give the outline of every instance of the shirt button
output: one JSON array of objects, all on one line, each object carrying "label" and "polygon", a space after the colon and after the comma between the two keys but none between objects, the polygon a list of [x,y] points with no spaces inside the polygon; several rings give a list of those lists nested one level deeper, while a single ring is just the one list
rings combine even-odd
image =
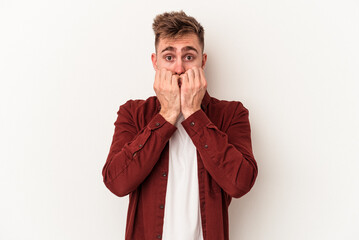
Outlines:
[{"label": "shirt button", "polygon": [[133,159],[136,155],[136,154],[135,152],[133,155]]},{"label": "shirt button", "polygon": [[162,236],[159,234],[158,236],[157,234],[157,239],[161,239]]},{"label": "shirt button", "polygon": [[204,144],[204,148],[208,148],[208,147],[207,143],[205,146]]},{"label": "shirt button", "polygon": [[160,126],[160,123],[156,122],[155,126],[156,124],[156,126]]},{"label": "shirt button", "polygon": [[140,149],[143,145],[141,144],[139,144]]},{"label": "shirt button", "polygon": [[164,205],[161,204],[160,207],[160,209],[164,209]]},{"label": "shirt button", "polygon": [[164,177],[168,176],[167,175],[167,173],[165,172],[161,175]]},{"label": "shirt button", "polygon": [[196,124],[193,122],[191,122],[190,125],[193,126]]}]

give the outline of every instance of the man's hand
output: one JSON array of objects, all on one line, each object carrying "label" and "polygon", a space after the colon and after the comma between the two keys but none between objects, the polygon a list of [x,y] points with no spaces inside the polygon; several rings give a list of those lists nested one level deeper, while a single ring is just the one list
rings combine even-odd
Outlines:
[{"label": "man's hand", "polygon": [[157,69],[156,72],[154,85],[153,86],[156,93],[157,97],[160,102],[161,106],[160,114],[169,122],[174,125],[181,110],[180,103],[180,91],[178,83],[179,75],[173,75],[172,72],[165,69]]},{"label": "man's hand", "polygon": [[195,112],[201,109],[201,103],[206,91],[207,86],[207,82],[205,78],[204,71],[202,68],[192,67],[194,68],[189,69],[183,74],[180,76],[181,80],[181,94],[180,98],[181,102],[181,111],[185,119]]}]

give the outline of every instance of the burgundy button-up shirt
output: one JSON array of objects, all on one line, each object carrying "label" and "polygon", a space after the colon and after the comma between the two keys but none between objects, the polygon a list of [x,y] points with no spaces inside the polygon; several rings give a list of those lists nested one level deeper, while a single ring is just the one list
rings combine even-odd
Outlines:
[{"label": "burgundy button-up shirt", "polygon": [[[159,114],[161,104],[154,95],[146,100],[129,100],[119,108],[118,115],[115,125],[115,130],[109,154],[102,171],[104,182],[108,189],[119,197],[129,194],[129,201],[125,240],[136,240],[161,239],[162,235],[167,181],[169,154],[168,140],[176,130],[175,126],[168,122]],[[201,217],[204,240],[229,240],[228,208],[232,198],[238,198],[244,195],[252,188],[258,172],[257,165],[252,152],[250,126],[248,116],[248,111],[240,102],[232,101],[222,101],[212,97],[206,92],[202,102],[201,109],[191,115],[181,123],[197,148],[197,155],[199,190]]]}]

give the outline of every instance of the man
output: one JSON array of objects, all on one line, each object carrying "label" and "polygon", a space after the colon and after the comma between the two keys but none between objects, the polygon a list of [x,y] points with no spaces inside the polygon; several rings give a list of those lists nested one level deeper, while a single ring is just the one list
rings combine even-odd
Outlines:
[{"label": "man", "polygon": [[152,62],[155,72],[154,88],[156,95],[145,100],[129,100],[119,108],[113,139],[108,157],[102,173],[105,185],[117,196],[129,195],[129,201],[126,231],[126,239],[131,240],[155,239],[178,240],[214,240],[229,239],[228,218],[228,207],[233,197],[238,198],[244,195],[253,187],[257,174],[257,165],[252,152],[248,111],[240,102],[221,101],[210,96],[206,90],[207,84],[204,72],[207,56],[204,52],[204,29],[194,18],[181,11],[161,14],[154,19],[153,28],[155,35],[155,43],[156,53],[152,54]]}]

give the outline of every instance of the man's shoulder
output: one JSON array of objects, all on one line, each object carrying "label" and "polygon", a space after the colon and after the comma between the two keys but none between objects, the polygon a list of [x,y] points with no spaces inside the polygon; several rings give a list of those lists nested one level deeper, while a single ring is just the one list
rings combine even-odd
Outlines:
[{"label": "man's shoulder", "polygon": [[231,100],[219,99],[212,96],[210,96],[208,107],[210,109],[214,111],[228,112],[239,111],[248,111],[244,106],[242,102],[238,100]]},{"label": "man's shoulder", "polygon": [[123,110],[126,111],[130,112],[133,114],[140,112],[155,112],[159,110],[159,101],[158,101],[156,96],[151,96],[146,99],[130,99],[128,100],[119,107],[119,111]]},{"label": "man's shoulder", "polygon": [[249,112],[244,106],[241,101],[235,100],[221,100],[217,98],[211,97],[208,104],[206,111],[208,117],[221,131],[226,132],[231,125],[239,122],[243,122],[248,121]]}]

